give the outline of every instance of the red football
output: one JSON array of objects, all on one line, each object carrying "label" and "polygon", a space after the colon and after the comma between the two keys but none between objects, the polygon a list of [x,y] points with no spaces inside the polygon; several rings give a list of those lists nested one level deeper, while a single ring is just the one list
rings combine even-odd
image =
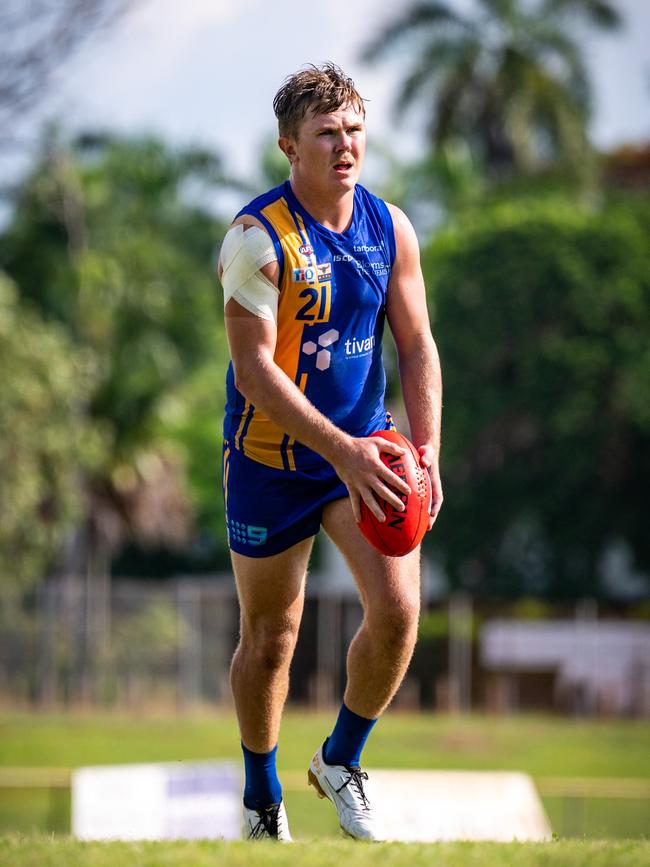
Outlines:
[{"label": "red football", "polygon": [[429,475],[426,469],[420,466],[420,455],[408,438],[394,430],[384,430],[371,434],[391,441],[406,449],[405,454],[400,456],[382,452],[381,459],[386,465],[409,485],[411,492],[408,496],[399,495],[406,507],[402,513],[382,499],[377,498],[380,506],[387,517],[384,522],[379,522],[362,500],[361,504],[362,518],[358,525],[365,538],[383,554],[391,556],[403,556],[418,546],[427,531],[431,504],[431,485]]}]

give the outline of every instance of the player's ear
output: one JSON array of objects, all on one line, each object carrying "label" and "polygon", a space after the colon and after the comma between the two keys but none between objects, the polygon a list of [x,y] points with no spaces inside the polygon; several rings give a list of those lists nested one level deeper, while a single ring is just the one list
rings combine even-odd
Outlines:
[{"label": "player's ear", "polygon": [[296,152],[294,140],[290,137],[282,136],[278,140],[278,145],[287,158],[290,164],[294,163]]}]

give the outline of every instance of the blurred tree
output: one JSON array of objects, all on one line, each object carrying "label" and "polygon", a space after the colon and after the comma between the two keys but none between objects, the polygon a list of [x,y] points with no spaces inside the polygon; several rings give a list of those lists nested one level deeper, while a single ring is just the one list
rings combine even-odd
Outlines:
[{"label": "blurred tree", "polygon": [[449,214],[471,208],[483,201],[487,194],[485,179],[481,168],[473,157],[468,147],[461,142],[457,141],[443,145],[435,151],[430,151],[415,161],[402,161],[385,146],[370,142],[368,152],[370,159],[379,162],[380,169],[377,173],[380,179],[377,190],[382,198],[397,205],[407,212],[420,237],[428,237],[443,224]]},{"label": "blurred tree", "polygon": [[[86,415],[102,428],[108,443],[108,454],[101,472],[86,478],[86,522],[67,552],[64,570],[106,575],[111,557],[128,540],[148,546],[177,547],[187,545],[191,514],[186,481],[187,452],[179,438],[171,434],[168,422],[187,412],[187,402],[193,399],[188,384],[205,363],[225,356],[225,342],[210,262],[222,228],[209,213],[191,201],[197,189],[219,188],[224,182],[217,158],[197,148],[173,151],[151,138],[129,141],[104,136],[83,136],[70,151],[50,139],[35,170],[18,193],[13,220],[0,239],[0,260],[19,288],[22,299],[36,306],[44,317],[63,325],[74,343],[92,353],[99,375],[87,404]],[[221,410],[222,379],[212,364],[210,386],[200,389],[203,413],[213,414],[217,425]],[[218,502],[219,439],[211,443],[214,450],[214,498]]]},{"label": "blurred tree", "polygon": [[66,535],[79,519],[84,507],[78,477],[97,466],[103,450],[99,432],[85,415],[85,406],[95,381],[96,372],[90,354],[74,346],[62,327],[53,323],[47,324],[32,311],[21,309],[13,284],[0,271],[0,364],[2,383],[0,390],[0,477],[3,481],[0,502],[0,597],[15,588],[28,589],[42,574],[57,553]]},{"label": "blurred tree", "polygon": [[605,186],[614,190],[623,190],[627,192],[637,192],[646,198],[650,187],[650,141],[642,145],[622,145],[610,153],[606,153],[601,156],[603,168]]},{"label": "blurred tree", "polygon": [[252,193],[258,196],[260,189],[272,188],[281,184],[288,179],[290,167],[286,157],[279,148],[277,142],[277,136],[267,138],[262,148],[260,167],[260,183]]},{"label": "blurred tree", "polygon": [[462,15],[451,4],[434,0],[415,0],[404,13],[387,23],[362,53],[365,60],[373,63],[402,46],[408,50],[408,70],[400,86],[396,107],[398,116],[416,100],[423,101],[430,116],[429,134],[435,150],[457,139],[465,141],[493,179],[510,175],[513,171],[531,173],[551,161],[563,162],[577,170],[584,170],[589,152],[586,129],[589,112],[589,83],[582,55],[570,29],[575,22],[583,21],[611,31],[621,23],[615,4],[609,0],[541,0],[534,6],[521,0],[477,0],[473,15]]},{"label": "blurred tree", "polygon": [[648,229],[629,209],[612,208],[603,213],[581,213],[569,202],[537,206],[527,202],[484,208],[438,237],[426,252],[425,271],[445,379],[444,468],[447,500],[431,542],[440,539],[452,581],[479,594],[507,596],[523,594],[571,598],[604,592],[602,570],[610,546],[622,544],[632,551],[633,567],[650,572],[650,543],[647,531],[647,490],[650,483],[650,362],[650,279],[647,265]]},{"label": "blurred tree", "polygon": [[54,3],[49,0],[32,0],[28,4],[22,0],[5,0],[0,7],[0,32],[3,36],[0,51],[0,149],[14,143],[15,122],[44,97],[51,74],[95,28],[109,24],[131,4],[134,0],[58,0]]}]

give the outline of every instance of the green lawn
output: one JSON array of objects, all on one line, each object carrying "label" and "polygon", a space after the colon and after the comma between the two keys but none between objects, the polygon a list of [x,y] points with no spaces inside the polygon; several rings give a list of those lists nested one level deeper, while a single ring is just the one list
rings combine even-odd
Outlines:
[{"label": "green lawn", "polygon": [[[590,721],[539,716],[497,717],[474,716],[458,717],[388,713],[376,726],[363,756],[368,767],[525,770],[534,777],[630,777],[650,779],[650,725],[640,721]],[[42,766],[73,767],[88,764],[227,758],[241,759],[239,740],[233,715],[215,713],[184,717],[111,714],[63,715],[0,715],[0,766]],[[305,771],[311,756],[330,730],[335,715],[293,712],[286,713],[281,734],[278,760],[281,769]]]},{"label": "green lawn", "polygon": [[[633,721],[594,721],[532,716],[503,718],[475,716],[461,718],[390,713],[376,726],[363,758],[368,767],[519,770],[528,772],[541,786],[546,778],[586,777],[650,779],[650,725]],[[239,739],[232,714],[203,714],[184,717],[113,714],[39,715],[6,715],[0,717],[0,766],[72,768],[92,764],[224,758],[240,760]],[[337,819],[331,804],[318,801],[306,784],[306,768],[312,753],[329,731],[334,716],[293,711],[285,716],[279,750],[280,775],[285,778],[285,797],[294,835],[302,839],[338,835]],[[650,830],[650,803],[646,800],[569,799],[550,797],[543,799],[554,829],[563,837],[640,837]],[[53,831],[61,834],[69,829],[69,794],[66,790],[0,789],[0,831]]]},{"label": "green lawn", "polygon": [[321,841],[284,846],[271,843],[170,842],[129,844],[123,843],[80,843],[69,839],[21,838],[14,835],[0,839],[0,867],[138,867],[276,867],[328,867],[352,862],[357,867],[492,867],[647,867],[650,863],[650,842],[629,842],[619,843],[563,841],[545,844],[500,844],[478,843],[434,844],[392,844],[370,845],[346,841]]}]

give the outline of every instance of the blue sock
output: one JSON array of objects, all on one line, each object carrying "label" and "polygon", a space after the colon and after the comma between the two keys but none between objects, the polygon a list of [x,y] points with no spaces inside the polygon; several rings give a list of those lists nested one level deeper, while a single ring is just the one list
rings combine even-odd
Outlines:
[{"label": "blue sock", "polygon": [[329,764],[351,766],[358,766],[360,762],[360,756],[370,732],[377,721],[362,717],[353,712],[343,703],[340,710],[335,726],[331,735],[325,743],[323,755],[325,762]]},{"label": "blue sock", "polygon": [[282,801],[282,789],[276,772],[276,762],[277,744],[269,753],[255,753],[247,749],[242,742],[242,747],[244,758],[245,773],[244,804],[249,809],[262,809]]}]

